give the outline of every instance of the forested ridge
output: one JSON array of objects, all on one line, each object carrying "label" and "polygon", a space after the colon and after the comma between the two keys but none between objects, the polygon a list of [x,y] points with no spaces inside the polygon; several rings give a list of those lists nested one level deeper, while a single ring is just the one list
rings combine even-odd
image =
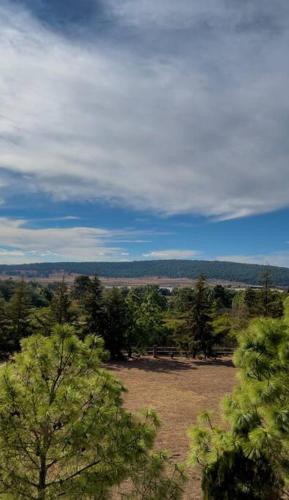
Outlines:
[{"label": "forested ridge", "polygon": [[58,272],[82,274],[86,274],[91,275],[96,274],[103,277],[122,278],[138,278],[155,276],[157,277],[180,278],[190,278],[194,279],[203,274],[209,279],[240,282],[255,285],[260,284],[260,277],[265,269],[270,271],[273,285],[286,286],[289,284],[289,268],[280,267],[220,261],[190,260],[155,260],[153,261],[106,262],[73,262],[43,263],[12,265],[0,265],[0,273],[12,275],[24,274],[34,276],[46,276]]}]

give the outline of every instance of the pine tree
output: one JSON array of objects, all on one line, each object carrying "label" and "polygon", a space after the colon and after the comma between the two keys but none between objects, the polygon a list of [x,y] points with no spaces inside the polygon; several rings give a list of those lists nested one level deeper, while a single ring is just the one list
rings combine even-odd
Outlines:
[{"label": "pine tree", "polygon": [[73,289],[73,296],[81,301],[87,292],[91,284],[89,276],[84,275],[80,275],[75,278]]},{"label": "pine tree", "polygon": [[137,324],[140,334],[140,345],[143,349],[148,346],[159,345],[164,341],[166,333],[163,318],[163,313],[157,289],[154,287],[147,287],[144,294],[138,313]]},{"label": "pine tree", "polygon": [[122,359],[123,355],[122,351],[126,346],[126,337],[128,326],[128,317],[126,304],[124,295],[118,288],[113,288],[106,292],[104,301],[105,313],[105,319],[106,317],[104,333],[105,347],[110,353],[112,359]]},{"label": "pine tree", "polygon": [[244,297],[244,303],[246,307],[250,318],[255,317],[261,314],[262,308],[260,301],[259,292],[250,287],[245,290]]},{"label": "pine tree", "polygon": [[100,281],[96,275],[90,281],[89,285],[87,286],[87,290],[82,299],[81,302],[83,306],[85,317],[85,329],[86,333],[89,333],[103,336],[104,332],[105,324],[105,312],[103,296],[103,289]]},{"label": "pine tree", "polygon": [[2,355],[6,355],[15,349],[12,341],[11,332],[11,321],[9,317],[8,305],[4,298],[0,296],[0,350]]},{"label": "pine tree", "polygon": [[0,491],[2,498],[47,500],[61,497],[73,500],[82,498],[104,500],[114,499],[117,486],[123,499],[121,485],[126,481],[126,497],[142,500],[177,500],[181,497],[182,474],[176,466],[173,477],[166,475],[167,457],[162,453],[153,452],[153,447],[156,434],[157,420],[153,412],[149,412],[143,417],[135,418],[123,408],[122,400],[123,388],[120,382],[101,369],[101,342],[94,337],[81,342],[68,325],[57,325],[51,336],[34,335],[22,342],[22,352],[16,355],[13,363],[8,363],[0,370]]},{"label": "pine tree", "polygon": [[70,305],[71,303],[67,286],[65,283],[64,278],[57,288],[54,294],[50,305],[53,321],[58,324],[63,324],[69,322],[70,318]]},{"label": "pine tree", "polygon": [[10,301],[9,306],[8,312],[11,325],[11,331],[10,335],[11,341],[11,346],[13,350],[18,350],[20,346],[21,339],[27,337],[31,332],[30,299],[26,283],[22,279],[16,286],[14,292]]},{"label": "pine tree", "polygon": [[206,357],[211,355],[211,352],[214,341],[214,331],[212,323],[212,317],[213,313],[212,308],[212,302],[207,289],[205,277],[201,276],[198,280],[196,284],[194,302],[191,309],[187,312],[186,322],[183,329],[190,334],[190,347],[194,357],[199,352],[203,353]]},{"label": "pine tree", "polygon": [[209,429],[201,424],[191,431],[192,444],[192,459],[203,466],[203,490],[205,499],[218,500],[222,498],[230,500],[268,500],[288,497],[289,471],[289,373],[288,369],[289,359],[289,326],[286,320],[262,319],[251,322],[248,330],[239,337],[239,347],[236,352],[234,361],[239,370],[238,384],[230,397],[224,400],[224,415],[228,423],[226,431],[214,427],[208,417]]},{"label": "pine tree", "polygon": [[138,322],[139,313],[142,299],[140,294],[136,288],[131,288],[128,293],[125,300],[127,312],[128,322],[126,337],[126,346],[129,357],[132,357],[132,353],[133,347],[137,349],[142,345],[141,330],[140,326]]},{"label": "pine tree", "polygon": [[261,294],[261,313],[266,317],[270,316],[271,291],[272,282],[271,275],[271,274],[267,269],[263,274],[261,278],[262,287]]}]

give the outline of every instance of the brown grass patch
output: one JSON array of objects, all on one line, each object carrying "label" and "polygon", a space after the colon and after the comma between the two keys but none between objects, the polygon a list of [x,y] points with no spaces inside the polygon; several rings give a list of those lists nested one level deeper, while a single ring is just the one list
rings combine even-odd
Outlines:
[{"label": "brown grass patch", "polygon": [[[151,408],[155,409],[161,421],[161,427],[158,435],[157,446],[162,449],[169,450],[174,461],[181,462],[187,458],[189,446],[187,431],[190,426],[195,423],[198,415],[205,410],[214,410],[218,414],[219,404],[225,394],[231,392],[235,379],[235,370],[230,360],[226,358],[209,361],[194,361],[183,358],[172,359],[168,358],[155,359],[147,357],[141,359],[120,363],[110,363],[109,370],[122,381],[128,391],[125,396],[125,405],[131,412],[137,412],[144,408]],[[199,500],[201,496],[200,491],[200,478],[197,471],[192,471],[190,479],[186,489],[185,499]]]}]

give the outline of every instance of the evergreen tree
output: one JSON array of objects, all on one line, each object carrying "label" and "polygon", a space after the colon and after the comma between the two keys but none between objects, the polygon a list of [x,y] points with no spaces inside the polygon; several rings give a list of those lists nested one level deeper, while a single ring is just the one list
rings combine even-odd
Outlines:
[{"label": "evergreen tree", "polygon": [[30,315],[31,311],[30,306],[30,299],[26,283],[22,279],[16,286],[13,294],[9,304],[8,313],[11,324],[11,329],[10,336],[11,346],[12,350],[18,350],[20,346],[20,341],[31,333],[31,319]]},{"label": "evergreen tree", "polygon": [[212,302],[207,289],[205,277],[201,276],[198,280],[196,285],[194,302],[192,308],[188,311],[184,327],[184,331],[190,334],[190,348],[194,358],[198,352],[203,353],[206,357],[211,355],[211,351],[214,340],[214,331],[212,321]]},{"label": "evergreen tree", "polygon": [[283,293],[278,291],[274,292],[271,292],[271,301],[269,305],[269,313],[272,318],[281,318],[284,314],[284,308]]},{"label": "evergreen tree", "polygon": [[142,331],[140,326],[138,322],[140,307],[141,307],[142,299],[141,295],[137,288],[131,288],[128,293],[125,300],[126,304],[128,323],[126,335],[126,346],[129,357],[132,357],[132,350],[134,346],[137,349],[142,346]]},{"label": "evergreen tree", "polygon": [[52,317],[54,322],[58,324],[63,324],[69,322],[70,318],[70,305],[71,303],[67,286],[65,283],[64,278],[57,288],[54,294],[52,299],[50,308],[51,308]]},{"label": "evergreen tree", "polygon": [[0,296],[0,349],[1,355],[5,355],[13,351],[13,343],[11,344],[12,339],[11,334],[11,321],[9,318],[8,305],[4,298]]},{"label": "evergreen tree", "polygon": [[106,292],[104,301],[105,311],[105,326],[104,333],[105,347],[110,353],[112,359],[122,359],[123,355],[122,351],[126,348],[126,337],[128,326],[128,319],[127,308],[124,295],[118,288],[113,288]]},{"label": "evergreen tree", "polygon": [[247,309],[248,313],[249,318],[255,317],[261,314],[261,310],[262,310],[260,302],[259,292],[250,287],[245,290],[244,297],[244,303]]},{"label": "evergreen tree", "polygon": [[61,497],[73,500],[84,499],[110,500],[115,492],[115,488],[119,486],[121,498],[121,485],[126,481],[126,497],[142,500],[177,500],[181,497],[182,474],[177,467],[172,478],[166,475],[167,459],[163,453],[154,453],[152,450],[156,433],[157,419],[151,411],[144,417],[135,418],[123,408],[122,401],[123,386],[100,367],[101,343],[94,337],[82,342],[76,336],[70,326],[58,325],[51,336],[35,335],[23,341],[21,353],[16,355],[14,363],[7,363],[0,372],[0,495],[7,498],[46,500]]},{"label": "evergreen tree", "polygon": [[214,301],[215,301],[217,309],[219,310],[231,308],[232,304],[233,296],[232,292],[229,292],[226,288],[221,285],[216,285],[213,290]]},{"label": "evergreen tree", "polygon": [[226,499],[231,500],[241,499],[248,500],[254,499],[263,500],[280,499],[289,495],[288,487],[289,481],[289,374],[288,370],[289,356],[289,326],[286,320],[262,319],[253,321],[247,330],[239,339],[240,345],[235,355],[235,363],[239,370],[238,383],[232,395],[224,400],[224,414],[229,424],[229,429],[225,431],[214,427],[209,419],[209,430],[202,425],[193,429],[191,434],[193,447],[192,453],[193,459],[203,466],[203,480],[204,498],[212,500]]},{"label": "evergreen tree", "polygon": [[165,340],[166,332],[164,325],[162,308],[160,304],[158,290],[154,287],[147,287],[144,294],[143,299],[138,312],[137,325],[140,332],[140,339],[141,347],[144,347],[162,344]]},{"label": "evergreen tree", "polygon": [[267,270],[262,274],[261,281],[262,285],[261,296],[261,314],[262,314],[266,317],[270,316],[271,293],[271,288],[272,284],[271,273]]},{"label": "evergreen tree", "polygon": [[105,324],[105,312],[103,296],[103,289],[100,281],[96,275],[90,281],[87,287],[87,290],[82,299],[81,302],[83,306],[85,317],[85,329],[86,333],[89,333],[103,336],[104,332]]},{"label": "evergreen tree", "polygon": [[87,292],[90,286],[91,282],[89,276],[84,275],[80,275],[75,278],[73,289],[73,296],[81,301]]}]

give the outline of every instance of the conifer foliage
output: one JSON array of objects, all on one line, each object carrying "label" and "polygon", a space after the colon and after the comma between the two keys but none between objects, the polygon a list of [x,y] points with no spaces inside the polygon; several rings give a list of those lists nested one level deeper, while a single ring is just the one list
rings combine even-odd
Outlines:
[{"label": "conifer foliage", "polygon": [[186,322],[183,328],[183,332],[188,338],[189,347],[195,357],[197,353],[201,353],[205,355],[205,357],[210,356],[212,351],[212,346],[214,342],[214,331],[212,323],[213,316],[212,301],[207,287],[205,278],[202,275],[197,282],[194,295],[194,300],[190,308],[187,313]]},{"label": "conifer foliage", "polygon": [[232,395],[225,400],[224,415],[230,426],[230,431],[223,431],[212,426],[211,421],[208,417],[209,429],[201,425],[191,430],[193,460],[203,465],[203,484],[204,498],[212,500],[226,499],[230,500],[247,499],[281,499],[288,485],[289,477],[289,373],[289,326],[285,320],[263,319],[253,321],[246,332],[240,336],[240,344],[235,356],[235,363],[239,370],[239,381]]},{"label": "conifer foliage", "polygon": [[128,480],[126,493],[132,498],[161,500],[179,498],[181,493],[182,473],[176,468],[171,478],[165,475],[166,457],[161,453],[152,453],[157,424],[157,419],[152,412],[141,418],[134,417],[122,407],[123,386],[99,366],[103,343],[95,337],[88,338],[83,342],[78,339],[69,325],[58,325],[49,338],[37,334],[22,342],[22,352],[16,355],[14,363],[9,363],[0,371],[0,495],[5,494],[9,498],[22,499],[27,498],[40,500],[57,498],[78,499],[82,498],[102,500],[111,498],[112,488],[121,485],[124,480]]}]

